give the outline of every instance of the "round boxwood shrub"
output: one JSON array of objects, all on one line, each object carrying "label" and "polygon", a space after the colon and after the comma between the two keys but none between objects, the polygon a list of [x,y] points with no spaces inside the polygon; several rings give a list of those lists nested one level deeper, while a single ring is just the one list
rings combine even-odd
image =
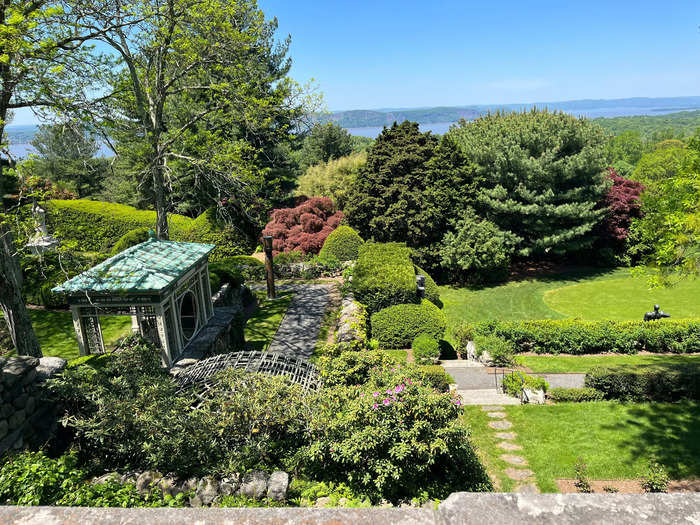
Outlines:
[{"label": "round boxwood shrub", "polygon": [[151,228],[147,227],[141,227],[130,231],[121,237],[112,248],[111,254],[115,255],[131,247],[146,241],[149,239]]},{"label": "round boxwood shrub", "polygon": [[438,360],[440,353],[439,344],[437,340],[430,335],[423,332],[414,339],[411,346],[414,359],[418,364],[432,364]]},{"label": "round boxwood shrub", "polygon": [[371,317],[371,325],[372,337],[378,340],[383,347],[406,348],[412,343],[414,338],[423,333],[430,335],[437,340],[442,339],[445,331],[446,321],[444,313],[430,301],[424,299],[420,304],[402,304],[389,307],[374,313]]},{"label": "round boxwood shrub", "polygon": [[357,232],[349,226],[341,225],[332,232],[327,237],[319,254],[322,258],[331,257],[340,261],[346,261],[357,260],[359,247],[364,242]]}]

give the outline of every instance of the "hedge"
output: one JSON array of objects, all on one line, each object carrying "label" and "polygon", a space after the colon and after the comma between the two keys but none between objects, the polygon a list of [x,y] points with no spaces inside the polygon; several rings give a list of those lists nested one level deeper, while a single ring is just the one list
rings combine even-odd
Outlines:
[{"label": "hedge", "polygon": [[340,225],[328,235],[319,253],[320,257],[325,258],[330,257],[342,262],[354,260],[358,259],[358,252],[360,247],[364,241],[355,230],[348,226],[344,225]]},{"label": "hedge", "polygon": [[261,280],[265,279],[265,264],[255,257],[243,255],[228,257],[216,261],[216,264],[228,267],[228,268],[237,270],[245,280]]},{"label": "hedge", "polygon": [[430,385],[442,392],[446,392],[449,391],[449,385],[455,382],[453,378],[448,374],[444,368],[439,365],[423,365],[418,368],[425,376]]},{"label": "hedge", "polygon": [[[471,332],[475,335],[495,335],[516,344],[516,352],[527,352],[555,354],[584,354],[613,353],[632,354],[642,351],[657,353],[689,353],[700,352],[700,320],[676,320],[666,319],[649,322],[639,321],[585,321],[573,319],[558,320],[514,321],[489,321],[474,324]],[[459,330],[467,335],[470,330]]]},{"label": "hedge", "polygon": [[550,390],[548,393],[548,398],[555,402],[585,402],[600,401],[604,399],[604,393],[593,388],[566,388],[558,387]]},{"label": "hedge", "polygon": [[146,241],[149,239],[152,228],[142,227],[130,231],[119,239],[112,248],[111,254],[115,255],[131,247]]},{"label": "hedge", "polygon": [[436,363],[440,355],[440,351],[439,342],[429,334],[423,333],[417,336],[413,341],[411,345],[412,352],[415,362],[422,364],[429,364]]},{"label": "hedge", "polygon": [[508,394],[515,397],[519,397],[523,389],[528,389],[533,391],[542,390],[546,392],[549,387],[548,383],[543,378],[522,373],[513,373],[508,375],[503,379],[502,386],[504,391]]},{"label": "hedge", "polygon": [[[133,230],[155,229],[156,211],[141,210],[125,205],[106,202],[86,200],[51,200],[46,202],[47,222],[52,233],[63,240],[76,242],[78,250],[109,252],[117,243],[130,234],[137,235]],[[232,226],[221,224],[216,217],[215,209],[211,208],[195,219],[175,214],[168,214],[169,230],[171,240],[216,244],[216,248],[210,256],[210,260],[215,261],[223,258],[252,252],[256,244]]]},{"label": "hedge", "polygon": [[378,341],[385,348],[408,348],[417,336],[424,333],[429,335],[438,340],[442,339],[446,325],[446,319],[444,313],[430,301],[424,300],[419,304],[402,304],[389,307],[371,315],[371,336]]},{"label": "hedge", "polygon": [[[410,249],[401,243],[373,243],[369,242],[362,245],[359,250],[358,260],[353,270],[352,277],[352,287],[356,300],[365,305],[369,313],[373,313],[385,308],[396,305],[419,302],[417,291],[414,268],[410,258]],[[406,344],[411,344],[411,337]]]},{"label": "hedge", "polygon": [[[138,228],[155,229],[156,211],[140,210],[127,205],[82,199],[80,200],[51,200],[46,202],[48,228],[54,235],[64,240],[77,242],[80,251],[99,251],[108,252],[124,235]],[[169,214],[170,236],[177,241],[194,221],[182,215]]]},{"label": "hedge", "polygon": [[671,402],[683,399],[700,400],[700,370],[696,367],[680,367],[673,369],[637,369],[606,367],[597,367],[587,372],[585,380],[585,386],[602,392],[606,399],[615,399],[625,401],[648,401]]},{"label": "hedge", "polygon": [[418,266],[414,266],[414,268],[416,275],[421,274],[425,276],[425,290],[426,298],[441,309],[443,305],[440,299],[439,288],[437,284],[429,274]]},{"label": "hedge", "polygon": [[249,254],[255,249],[256,243],[232,225],[223,223],[216,217],[216,208],[209,208],[190,223],[189,228],[176,238],[172,236],[174,240],[212,244],[216,246],[209,256],[209,261],[219,261],[229,257]]}]

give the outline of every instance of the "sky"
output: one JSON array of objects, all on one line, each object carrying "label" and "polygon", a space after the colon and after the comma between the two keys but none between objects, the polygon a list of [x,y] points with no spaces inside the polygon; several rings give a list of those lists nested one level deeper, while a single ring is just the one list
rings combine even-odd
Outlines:
[{"label": "sky", "polygon": [[[614,98],[700,95],[700,0],[671,0],[667,2],[640,0],[589,0],[585,2],[530,0],[431,0],[419,1],[409,0],[259,0],[259,5],[268,18],[278,17],[280,38],[291,35],[292,78],[302,83],[314,79],[328,110],[398,108],[484,104],[543,102],[592,98]],[[15,115],[14,125],[36,123],[28,110]]]}]

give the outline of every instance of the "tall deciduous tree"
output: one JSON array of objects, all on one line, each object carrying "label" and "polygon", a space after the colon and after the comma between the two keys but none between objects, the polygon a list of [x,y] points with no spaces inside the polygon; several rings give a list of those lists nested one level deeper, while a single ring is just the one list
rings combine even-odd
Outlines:
[{"label": "tall deciduous tree", "polygon": [[[252,222],[240,200],[261,174],[253,159],[261,153],[259,130],[273,128],[279,106],[298,108],[293,97],[299,92],[286,76],[289,66],[286,56],[288,43],[275,44],[276,21],[267,21],[253,0],[135,0],[131,2],[90,0],[93,4],[94,18],[98,27],[103,28],[114,19],[123,20],[139,19],[137,23],[107,31],[100,38],[116,51],[124,67],[114,80],[121,93],[116,109],[114,134],[137,155],[133,166],[144,165],[138,176],[147,175],[150,180],[148,188],[157,212],[156,230],[160,238],[168,238],[167,210],[174,180],[184,172],[188,172],[195,182],[205,179],[212,195],[222,197],[245,218]],[[289,132],[289,122],[281,124],[284,132]],[[236,130],[232,129],[235,115]]]},{"label": "tall deciduous tree", "polygon": [[[74,109],[94,102],[95,96],[104,95],[96,92],[105,61],[99,54],[92,53],[84,44],[98,35],[94,28],[86,27],[81,8],[63,1],[35,0],[4,0],[0,5],[0,136],[4,137],[4,130],[11,110],[29,107],[38,110],[69,106]],[[8,326],[12,340],[19,354],[41,356],[41,351],[21,293],[21,271],[17,256],[17,251],[10,228],[10,218],[4,209],[0,215],[0,306]],[[4,162],[0,162],[0,180],[4,179],[2,171],[13,165],[8,149],[3,147]],[[120,22],[111,21],[110,26]]]},{"label": "tall deciduous tree", "polygon": [[599,127],[584,119],[578,119],[566,114],[534,110],[530,112],[491,114],[470,123],[463,121],[449,133],[465,156],[475,165],[476,175],[484,180],[479,197],[479,211],[501,229],[512,233],[518,237],[517,251],[522,257],[540,254],[563,254],[589,247],[596,238],[591,233],[603,214],[596,206],[605,193],[609,184],[605,177],[606,159],[604,148],[605,136]]}]

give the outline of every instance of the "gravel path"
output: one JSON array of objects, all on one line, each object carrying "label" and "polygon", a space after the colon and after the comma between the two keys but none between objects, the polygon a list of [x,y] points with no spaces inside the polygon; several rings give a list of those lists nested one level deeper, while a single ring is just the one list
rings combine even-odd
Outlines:
[{"label": "gravel path", "polygon": [[324,315],[329,304],[332,285],[306,284],[278,285],[277,291],[293,291],[294,295],[290,305],[268,349],[269,352],[276,352],[306,359],[310,358],[316,345]]}]

